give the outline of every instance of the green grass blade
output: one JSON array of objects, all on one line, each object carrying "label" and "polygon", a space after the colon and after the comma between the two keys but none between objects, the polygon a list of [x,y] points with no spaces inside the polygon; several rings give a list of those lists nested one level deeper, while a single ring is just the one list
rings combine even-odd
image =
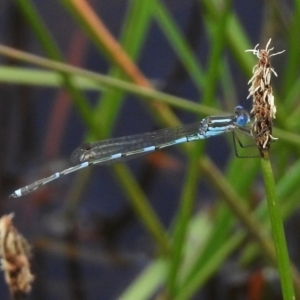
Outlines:
[{"label": "green grass blade", "polygon": [[203,73],[200,63],[198,59],[195,55],[191,48],[186,41],[181,31],[172,18],[170,14],[165,6],[161,1],[157,1],[156,8],[154,12],[154,16],[160,27],[165,34],[166,38],[168,39],[174,50],[185,67],[195,84],[199,90],[204,86],[205,82],[205,76]]},{"label": "green grass blade", "polygon": [[265,185],[267,197],[270,218],[272,231],[277,257],[279,272],[281,280],[281,285],[284,299],[289,300],[296,299],[295,297],[292,279],[289,259],[287,247],[285,237],[283,224],[277,197],[274,178],[270,162],[268,159],[261,159],[261,164]]}]

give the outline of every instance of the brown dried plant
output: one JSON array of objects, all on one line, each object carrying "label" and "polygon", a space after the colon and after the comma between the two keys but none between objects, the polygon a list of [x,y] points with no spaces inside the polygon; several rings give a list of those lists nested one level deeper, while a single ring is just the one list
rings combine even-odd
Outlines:
[{"label": "brown dried plant", "polygon": [[24,237],[20,234],[14,226],[12,222],[13,214],[5,215],[0,219],[0,247],[1,267],[4,272],[5,281],[9,287],[11,295],[14,299],[21,299],[25,297],[31,290],[31,284],[35,277],[31,274],[29,258],[30,254],[30,248],[27,242]]},{"label": "brown dried plant", "polygon": [[276,116],[276,106],[275,106],[271,83],[271,77],[272,73],[276,76],[278,75],[271,66],[270,61],[270,57],[282,53],[283,51],[271,54],[269,53],[275,48],[268,48],[272,39],[270,39],[267,44],[265,49],[258,49],[259,44],[256,45],[254,49],[246,50],[246,52],[251,52],[259,58],[258,64],[253,67],[253,75],[247,84],[251,84],[249,90],[249,94],[247,98],[253,97],[253,105],[250,113],[254,116],[254,121],[252,131],[253,136],[256,138],[256,143],[262,156],[267,157],[271,143],[271,142],[278,139],[272,136],[272,123]]}]

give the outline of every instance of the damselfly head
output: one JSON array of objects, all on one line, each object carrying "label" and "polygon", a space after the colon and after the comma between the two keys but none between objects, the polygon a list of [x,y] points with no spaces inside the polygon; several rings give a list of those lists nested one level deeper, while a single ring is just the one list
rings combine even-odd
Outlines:
[{"label": "damselfly head", "polygon": [[240,106],[236,106],[235,111],[236,117],[236,121],[235,121],[237,125],[242,127],[248,125],[246,124],[250,122],[250,115],[247,110],[243,108],[243,107],[239,105]]}]

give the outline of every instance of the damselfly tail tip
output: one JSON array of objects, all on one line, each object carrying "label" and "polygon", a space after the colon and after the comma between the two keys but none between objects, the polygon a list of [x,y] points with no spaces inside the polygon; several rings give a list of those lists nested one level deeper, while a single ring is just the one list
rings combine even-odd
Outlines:
[{"label": "damselfly tail tip", "polygon": [[15,191],[11,194],[10,194],[9,198],[17,198],[21,196],[19,192],[18,191],[17,189],[16,191]]}]

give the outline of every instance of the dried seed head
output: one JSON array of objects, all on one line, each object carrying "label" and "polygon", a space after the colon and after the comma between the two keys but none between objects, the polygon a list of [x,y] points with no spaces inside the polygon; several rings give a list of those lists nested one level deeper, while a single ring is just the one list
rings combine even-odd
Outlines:
[{"label": "dried seed head", "polygon": [[270,53],[274,48],[268,49],[271,39],[267,42],[266,49],[258,49],[259,44],[256,45],[254,49],[246,50],[246,52],[251,52],[259,58],[258,64],[253,67],[253,75],[247,84],[251,84],[249,90],[249,94],[247,98],[253,97],[253,106],[251,112],[254,117],[253,133],[256,138],[256,143],[263,157],[267,150],[269,150],[271,142],[277,139],[272,136],[272,121],[276,116],[276,108],[272,91],[271,78],[272,72],[276,77],[277,75],[270,63],[270,57],[282,53],[283,51],[271,54]]},{"label": "dried seed head", "polygon": [[4,272],[5,280],[10,289],[11,295],[15,298],[25,297],[29,293],[31,289],[31,284],[34,278],[30,270],[29,256],[30,256],[29,246],[26,240],[19,234],[17,230],[14,226],[12,222],[13,214],[8,215],[4,215],[0,220],[0,247],[1,267]]}]

